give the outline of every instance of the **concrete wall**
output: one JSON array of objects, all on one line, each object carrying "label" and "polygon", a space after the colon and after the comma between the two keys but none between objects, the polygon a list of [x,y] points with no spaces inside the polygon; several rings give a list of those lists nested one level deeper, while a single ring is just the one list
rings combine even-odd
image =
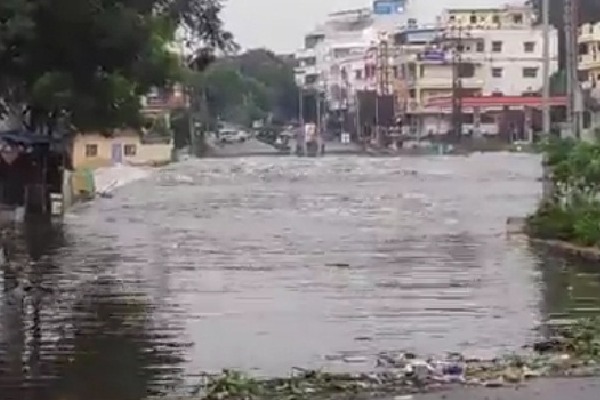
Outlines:
[{"label": "concrete wall", "polygon": [[[144,144],[137,133],[129,134],[125,134],[117,134],[113,137],[108,138],[98,134],[91,134],[79,135],[74,138],[72,146],[72,154],[73,166],[75,169],[84,168],[94,168],[110,166],[115,164],[113,157],[113,145],[118,144],[122,146],[122,163],[134,165],[151,165],[168,163],[171,159],[172,153],[172,144]],[[125,154],[125,146],[135,146],[135,154]],[[90,155],[87,151],[88,146],[96,146],[97,150],[96,155]]]}]

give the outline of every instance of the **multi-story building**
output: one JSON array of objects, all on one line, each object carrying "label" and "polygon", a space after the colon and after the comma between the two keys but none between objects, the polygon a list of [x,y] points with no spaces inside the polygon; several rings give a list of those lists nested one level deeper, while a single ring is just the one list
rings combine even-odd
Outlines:
[{"label": "multi-story building", "polygon": [[[396,113],[407,131],[422,135],[447,133],[451,126],[453,95],[463,98],[461,109],[463,134],[490,135],[508,131],[513,138],[530,138],[536,121],[534,110],[540,107],[543,83],[543,29],[537,23],[537,16],[532,5],[528,1],[524,5],[480,8],[478,0],[473,8],[443,9],[443,2],[433,6],[429,3],[410,0],[374,1],[372,8],[333,13],[324,24],[306,36],[304,49],[297,53],[298,65],[296,78],[300,87],[323,93],[330,111],[353,109],[356,92],[360,90],[392,92],[396,97]],[[558,42],[556,29],[551,27],[549,37],[550,60],[549,71],[552,75],[558,68]],[[561,104],[561,99],[553,99],[551,104]]]},{"label": "multi-story building", "polygon": [[579,46],[579,69],[582,73],[579,75],[583,75],[581,80],[584,88],[591,89],[598,89],[593,91],[600,97],[600,22],[593,24],[585,24],[580,27],[578,40]]},{"label": "multi-story building", "polygon": [[[400,64],[405,88],[406,120],[410,122],[411,130],[423,134],[445,134],[450,128],[452,96],[459,96],[464,99],[463,118],[463,134],[495,135],[501,131],[511,131],[514,136],[521,138],[530,137],[532,112],[522,113],[533,105],[532,100],[525,97],[539,97],[543,86],[542,63],[543,30],[536,23],[536,16],[531,5],[481,9],[447,9],[441,16],[438,27],[434,30],[413,32],[407,32],[400,36],[397,60]],[[558,69],[557,30],[550,29],[550,75]],[[500,118],[506,120],[507,111],[516,111],[507,127],[501,123]],[[411,39],[411,35],[427,40],[416,41]]]},{"label": "multi-story building", "polygon": [[295,54],[298,64],[296,71],[296,80],[299,86],[304,92],[321,93],[327,103],[328,109],[333,113],[346,112],[355,106],[355,92],[363,90],[373,90],[377,88],[376,48],[382,32],[393,32],[418,26],[420,20],[428,22],[431,18],[431,7],[427,7],[421,2],[410,0],[374,0],[371,8],[365,8],[341,11],[328,15],[327,20],[305,36],[304,47]]},{"label": "multi-story building", "polygon": [[578,41],[579,47],[579,72],[582,89],[587,92],[589,110],[584,113],[583,123],[584,135],[591,137],[596,137],[600,131],[600,22],[583,24],[579,29]]}]

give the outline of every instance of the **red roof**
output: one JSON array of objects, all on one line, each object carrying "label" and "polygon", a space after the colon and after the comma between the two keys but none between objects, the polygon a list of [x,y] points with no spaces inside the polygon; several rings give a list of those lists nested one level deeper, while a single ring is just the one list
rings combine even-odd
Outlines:
[{"label": "red roof", "polygon": [[[505,106],[520,106],[541,107],[542,103],[542,97],[520,96],[478,96],[474,97],[462,97],[462,104],[464,107]],[[427,104],[428,107],[438,107],[451,106],[452,102],[452,97],[445,96],[447,97],[439,97],[430,99]],[[562,105],[566,104],[566,96],[555,96],[549,98],[549,104],[553,106]]]}]

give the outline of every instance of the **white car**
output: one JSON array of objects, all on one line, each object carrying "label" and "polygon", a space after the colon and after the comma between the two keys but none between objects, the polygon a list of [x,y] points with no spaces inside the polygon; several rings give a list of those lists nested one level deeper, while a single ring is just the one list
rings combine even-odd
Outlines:
[{"label": "white car", "polygon": [[244,131],[232,129],[223,129],[218,132],[218,140],[222,143],[243,143],[248,139],[248,135]]}]

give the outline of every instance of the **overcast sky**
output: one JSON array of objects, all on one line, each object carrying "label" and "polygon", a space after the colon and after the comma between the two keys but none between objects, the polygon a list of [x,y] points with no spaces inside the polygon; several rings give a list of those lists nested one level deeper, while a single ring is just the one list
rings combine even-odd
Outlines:
[{"label": "overcast sky", "polygon": [[[292,52],[302,46],[304,34],[311,30],[317,23],[322,22],[328,13],[343,9],[365,7],[369,7],[373,0],[224,0],[225,8],[223,12],[223,18],[228,29],[234,33],[237,42],[245,48],[266,47],[278,52]],[[450,7],[481,7],[506,4],[522,4],[525,0],[408,0],[435,5],[434,9],[439,9],[441,4]]]}]

